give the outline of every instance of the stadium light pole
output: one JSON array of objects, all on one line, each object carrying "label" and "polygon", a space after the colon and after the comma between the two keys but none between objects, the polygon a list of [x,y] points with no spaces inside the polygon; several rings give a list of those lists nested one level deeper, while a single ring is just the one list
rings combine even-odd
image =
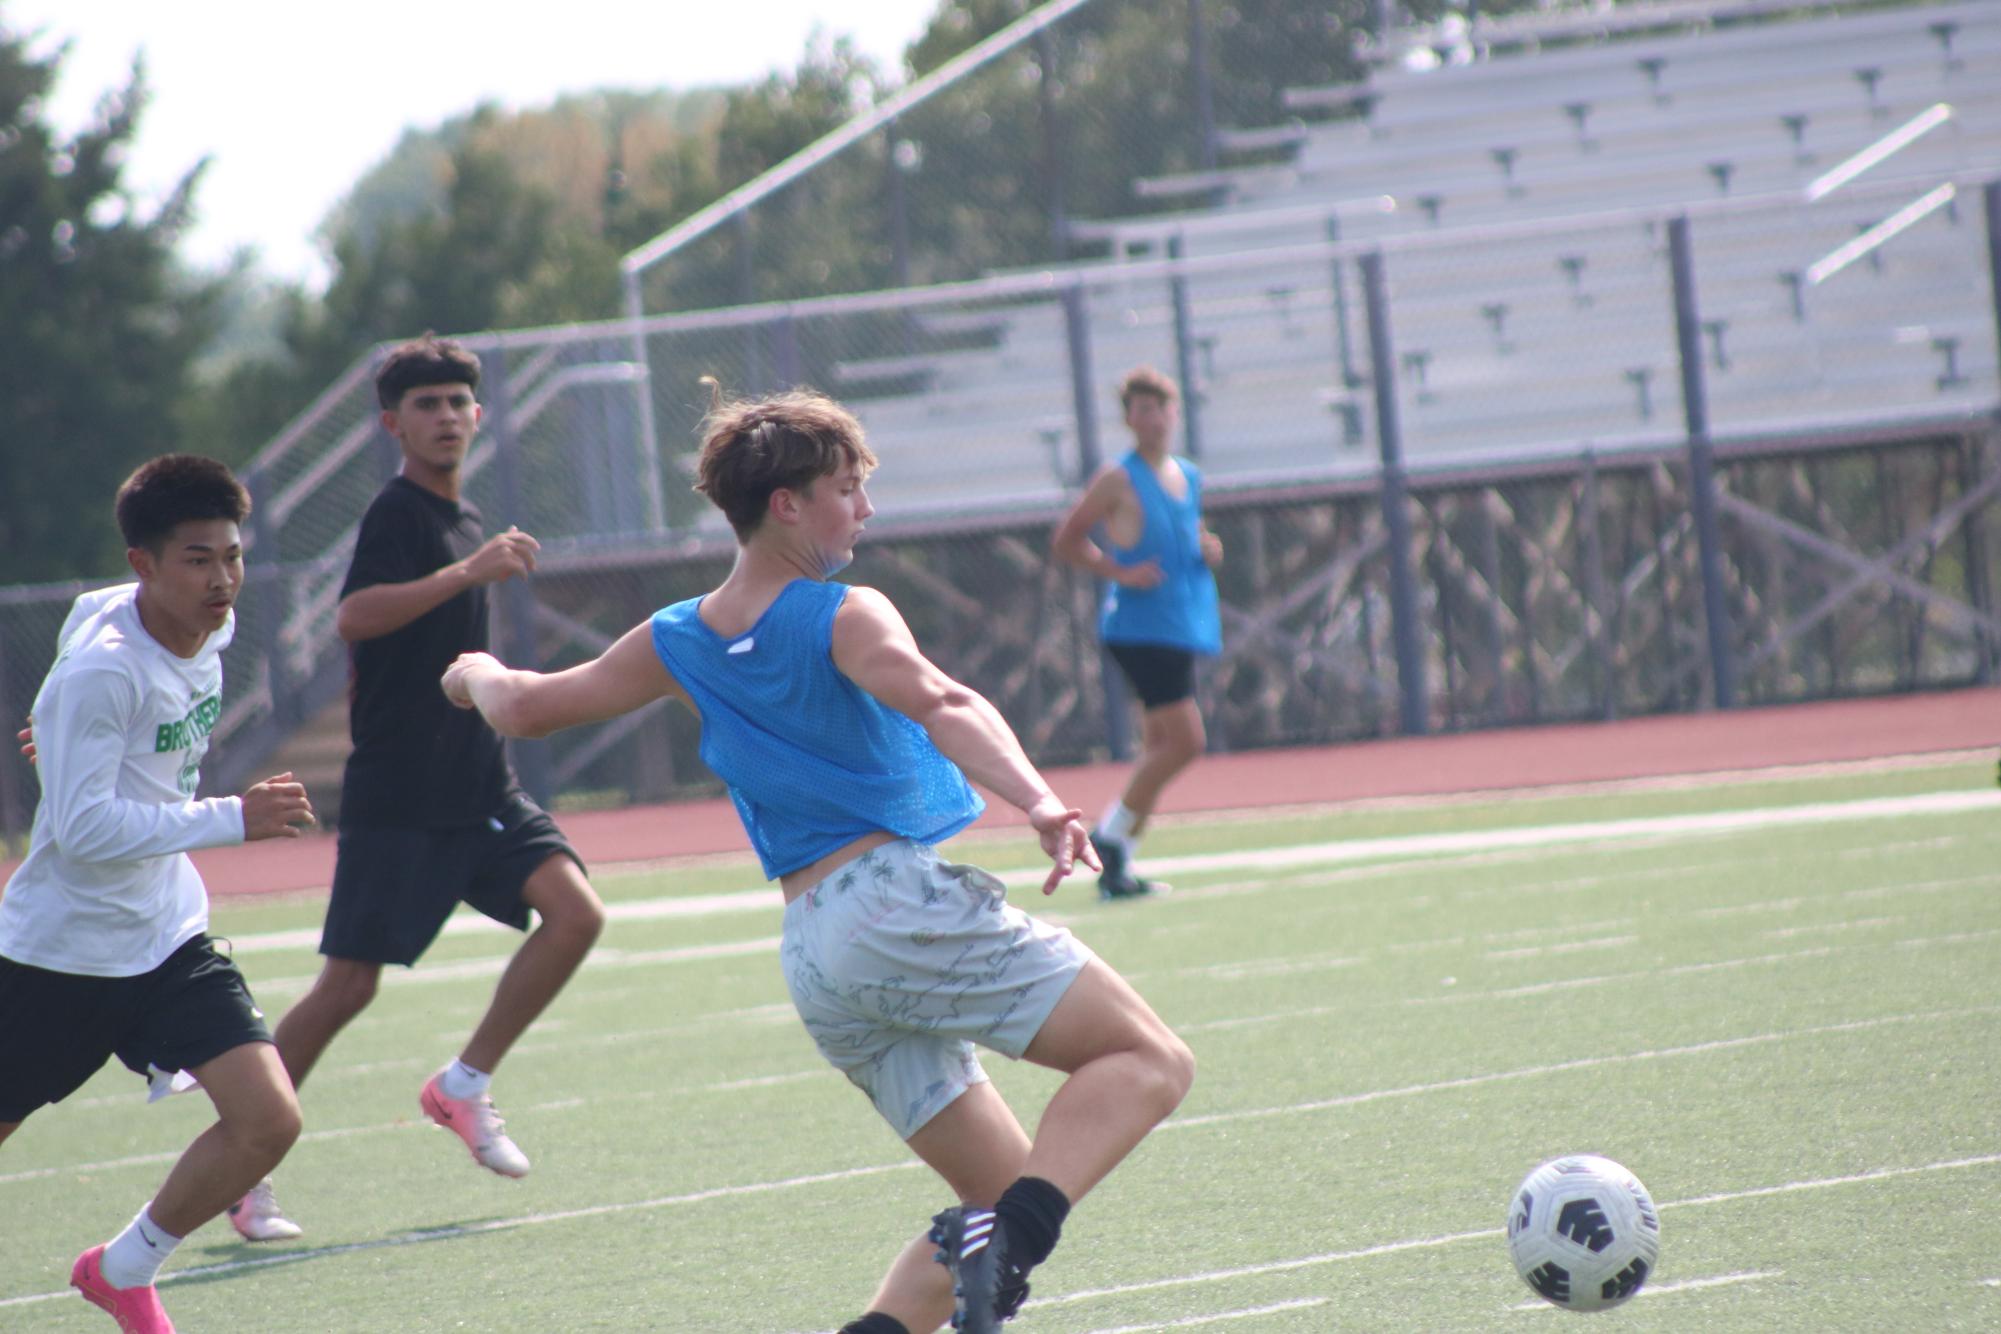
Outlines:
[{"label": "stadium light pole", "polygon": [[1385,270],[1382,253],[1378,249],[1359,256],[1366,303],[1382,477],[1380,499],[1388,537],[1393,635],[1399,683],[1401,729],[1407,736],[1427,733],[1427,686],[1418,615],[1415,577],[1411,562],[1412,535],[1409,514]]},{"label": "stadium light pole", "polygon": [[1695,289],[1689,219],[1685,213],[1669,219],[1668,230],[1680,373],[1690,469],[1691,502],[1697,531],[1699,559],[1715,705],[1727,709],[1735,704],[1734,666],[1723,576],[1720,529],[1718,524],[1713,459],[1701,342],[1702,336]]}]

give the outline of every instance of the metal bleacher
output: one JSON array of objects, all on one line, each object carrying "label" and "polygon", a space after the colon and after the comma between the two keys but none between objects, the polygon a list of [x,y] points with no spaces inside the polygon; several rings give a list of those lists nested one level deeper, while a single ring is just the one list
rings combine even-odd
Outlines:
[{"label": "metal bleacher", "polygon": [[[1407,457],[1414,468],[1671,439],[1682,431],[1665,218],[1690,215],[1713,419],[1719,431],[1774,432],[1876,416],[1991,408],[2001,399],[1979,194],[1964,187],[2001,176],[2001,2],[1980,0],[1594,41],[1421,70],[1381,68],[1362,87],[1293,90],[1287,100],[1302,113],[1352,105],[1365,115],[1235,131],[1223,140],[1266,161],[1134,183],[1137,196],[1184,207],[1075,225],[1072,237],[1107,253],[1062,272],[1085,283],[1091,371],[1106,386],[1134,362],[1177,367],[1172,272],[1179,272],[1205,469],[1220,479],[1363,471],[1374,466],[1362,302],[1351,250],[1376,245],[1385,251]],[[842,363],[835,389],[856,406],[885,462],[878,498],[916,507],[982,479],[1004,493],[1045,499],[1077,483],[1069,343],[1060,307],[1016,300],[984,313],[985,345],[896,357]],[[1960,192],[1823,283],[1810,281],[1808,267],[1925,192],[1957,180]],[[1855,180],[1808,201],[1814,180],[1941,104],[1920,135]],[[1101,454],[1120,439],[1115,403],[1098,394]]]}]

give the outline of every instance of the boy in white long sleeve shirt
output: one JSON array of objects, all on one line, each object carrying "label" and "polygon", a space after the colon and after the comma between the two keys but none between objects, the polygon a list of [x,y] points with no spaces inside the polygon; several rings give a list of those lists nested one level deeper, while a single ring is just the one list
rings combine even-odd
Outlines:
[{"label": "boy in white long sleeve shirt", "polygon": [[220,651],[230,641],[244,571],[240,528],[250,499],[223,464],[193,455],[166,455],[141,466],[118,491],[117,516],[138,582],[79,598],[33,708],[33,738],[42,785],[29,854],[0,895],[0,1071],[0,1143],[35,1109],[67,1098],[114,1055],[140,1075],[192,1074],[215,1104],[219,1120],[189,1146],[151,1202],[115,1240],[78,1256],[71,1283],[130,1332],[172,1334],[152,1283],[179,1240],[238,1200],[280,1160],[300,1132],[297,1099],[239,971],[208,939],[207,893],[187,851],[272,837],[297,837],[313,818],[305,790],[286,773],[252,786],[240,797],[196,799],[200,764],[221,705]]}]

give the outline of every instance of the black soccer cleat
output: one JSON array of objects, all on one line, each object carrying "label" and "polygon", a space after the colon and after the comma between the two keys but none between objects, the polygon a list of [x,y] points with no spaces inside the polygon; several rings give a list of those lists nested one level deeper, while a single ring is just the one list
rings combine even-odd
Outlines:
[{"label": "black soccer cleat", "polygon": [[953,1275],[955,1303],[951,1326],[961,1334],[995,1334],[1001,1323],[1015,1317],[1029,1294],[1027,1271],[1010,1260],[1004,1225],[992,1211],[956,1205],[936,1215],[928,1238],[941,1248],[935,1257]]},{"label": "black soccer cleat", "polygon": [[1107,902],[1159,896],[1167,892],[1167,886],[1141,878],[1131,872],[1127,852],[1122,844],[1108,839],[1102,840],[1093,833],[1091,841],[1099,856],[1103,868],[1098,883],[1100,900]]}]

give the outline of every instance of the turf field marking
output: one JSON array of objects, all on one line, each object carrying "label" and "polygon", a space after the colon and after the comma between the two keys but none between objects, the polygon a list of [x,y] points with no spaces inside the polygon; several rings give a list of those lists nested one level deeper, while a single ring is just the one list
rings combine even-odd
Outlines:
[{"label": "turf field marking", "polygon": [[[1692,835],[1745,833],[1777,827],[1986,810],[2001,806],[2001,792],[1981,790],[1944,792],[1720,812],[1458,832],[1404,835],[1149,859],[1148,868],[1163,877],[1171,874],[1250,869],[1262,871],[1357,862],[1532,851],[1560,844],[1601,842],[1628,847],[1658,839],[1673,840]],[[782,906],[782,895],[774,889],[758,889],[621,901],[605,905],[612,922],[639,922],[769,911]],[[317,928],[242,934],[231,938],[238,951],[316,949],[321,935]],[[476,914],[460,913],[446,922],[442,935],[485,934],[519,936],[511,929]],[[1029,868],[999,873],[1011,888],[1041,884],[1045,871]],[[1268,879],[1226,888],[1247,891],[1271,887]],[[296,983],[296,979],[270,979],[260,989]],[[1210,886],[1184,894],[1212,894],[1225,887]],[[1394,872],[1397,867],[1369,867],[1376,874]],[[602,946],[592,954],[594,962],[610,952]],[[1671,867],[1643,874],[1674,874]]]},{"label": "turf field marking", "polygon": [[[1148,870],[1163,878],[1182,872],[1227,871],[1250,865],[1262,869],[1429,856],[1439,853],[1546,847],[1569,843],[1614,841],[1630,845],[1648,840],[1736,834],[1858,820],[1967,813],[2001,807],[2001,791],[1978,790],[1945,792],[1742,810],[1459,832],[1389,836],[1224,853],[1148,859]],[[1001,874],[1010,887],[1040,883],[1045,873],[1031,868]]]},{"label": "turf field marking", "polygon": [[1111,1327],[1095,1330],[1090,1334],[1146,1334],[1156,1331],[1197,1327],[1316,1307],[1330,1303],[1333,1299],[1325,1296],[1286,1301],[1263,1306],[1189,1317],[1163,1322]]},{"label": "turf field marking", "polygon": [[1936,851],[1969,841],[1965,835],[1954,834],[1922,839],[1906,840],[1876,844],[1865,847],[1841,850],[1835,854],[1838,859],[1844,860],[1893,855],[1899,856],[1916,851]]},{"label": "turf field marking", "polygon": [[[1709,1277],[1686,1279],[1669,1283],[1649,1283],[1641,1288],[1635,1297],[1657,1297],[1782,1277],[1783,1270],[1748,1271]],[[1546,1301],[1530,1300],[1511,1306],[1511,1310],[1519,1312],[1548,1311],[1554,1312],[1562,1309]]]},{"label": "turf field marking", "polygon": [[[1175,1117],[1162,1124],[1156,1132],[1328,1110],[1344,1107],[1622,1063],[1701,1054],[1830,1033],[1863,1031],[1892,1025],[2001,1012],[2001,1005],[1916,1013],[1715,1040],[1683,1046],[1585,1058],[1388,1089],[1373,1090],[1282,1106],[1221,1112],[1197,1117]],[[81,1164],[56,1165],[0,1175],[0,1184],[55,1176],[171,1163],[179,1158],[183,1149],[177,1149]],[[407,1119],[393,1122],[304,1132],[298,1142],[309,1143],[373,1133],[428,1128]],[[1313,1009],[1330,1013],[1353,1008],[1329,1005]],[[1180,1031],[1193,1031],[1219,1025],[1190,1025]]]},{"label": "turf field marking", "polygon": [[[1448,1246],[1467,1241],[1502,1238],[1506,1230],[1498,1227],[1393,1242],[1276,1261],[1041,1297],[1034,1304],[1039,1308],[1136,1293],[1275,1274],[1346,1261]],[[1834,1188],[1936,1172],[1963,1170],[2001,1164],[2001,1153],[1824,1178],[1798,1181],[1657,1204],[1660,1209],[1696,1207],[1795,1192]]]},{"label": "turf field marking", "polygon": [[1766,938],[1787,939],[1799,936],[1844,932],[1883,926],[1895,925],[1909,919],[1902,916],[1885,916],[1883,917],[1860,918],[1828,923],[1805,924],[1764,930],[1760,934]]},{"label": "turf field marking", "polygon": [[[780,939],[771,937],[707,945],[636,950],[601,945],[592,950],[587,962],[594,971],[616,968],[647,967],[664,964],[707,961],[777,953]],[[513,958],[511,954],[461,960],[443,964],[427,964],[396,980],[397,987],[479,980],[498,976]],[[259,997],[294,994],[306,991],[316,979],[317,974],[275,978],[252,978],[253,993]]]},{"label": "turf field marking", "polygon": [[[309,1248],[245,1260],[225,1261],[164,1274],[158,1281],[163,1286],[185,1280],[429,1242],[450,1240],[525,1227],[663,1208],[854,1180],[923,1167],[918,1160],[907,1161],[638,1200],[503,1218],[333,1246]],[[1469,1240],[1501,1237],[1501,1227],[1384,1243],[1361,1248],[1040,1298],[1037,1306],[1054,1306],[1096,1298],[1290,1271],[1335,1262],[1446,1246]],[[1987,1155],[1718,1193],[1659,1204],[1660,1209],[1694,1207],[1955,1170],[2001,1164],[2001,1154]],[[70,1289],[0,1299],[0,1309],[69,1297]]]},{"label": "turf field marking", "polygon": [[1485,957],[1491,960],[1517,960],[1603,949],[1622,949],[1638,942],[1638,935],[1624,935],[1542,945],[1487,951]]},{"label": "turf field marking", "polygon": [[1399,1098],[1405,1098],[1612,1065],[1700,1055],[1829,1034],[1859,1032],[1896,1025],[1959,1018],[2001,1011],[2001,1006],[1984,1006],[1914,1013],[1771,1032],[1619,1054],[1582,1058],[1393,1088],[1372,1090],[1283,1106],[1243,1109],[1191,1117],[1175,1117],[1157,1127],[1155,1133],[1199,1128],[1245,1120],[1312,1113]]},{"label": "turf field marking", "polygon": [[[495,1219],[405,1233],[394,1236],[203,1265],[161,1275],[157,1281],[160,1287],[186,1280],[425,1243],[452,1240],[528,1227],[629,1213],[854,1180],[924,1167],[920,1159],[907,1161],[645,1199]],[[0,1299],[0,1309],[72,1296],[70,1288],[59,1291]]]},{"label": "turf field marking", "polygon": [[1208,978],[1220,980],[1237,980],[1357,966],[1368,962],[1364,956],[1319,955],[1315,956],[1278,956],[1184,967],[1173,970],[1170,976],[1181,978]]}]

